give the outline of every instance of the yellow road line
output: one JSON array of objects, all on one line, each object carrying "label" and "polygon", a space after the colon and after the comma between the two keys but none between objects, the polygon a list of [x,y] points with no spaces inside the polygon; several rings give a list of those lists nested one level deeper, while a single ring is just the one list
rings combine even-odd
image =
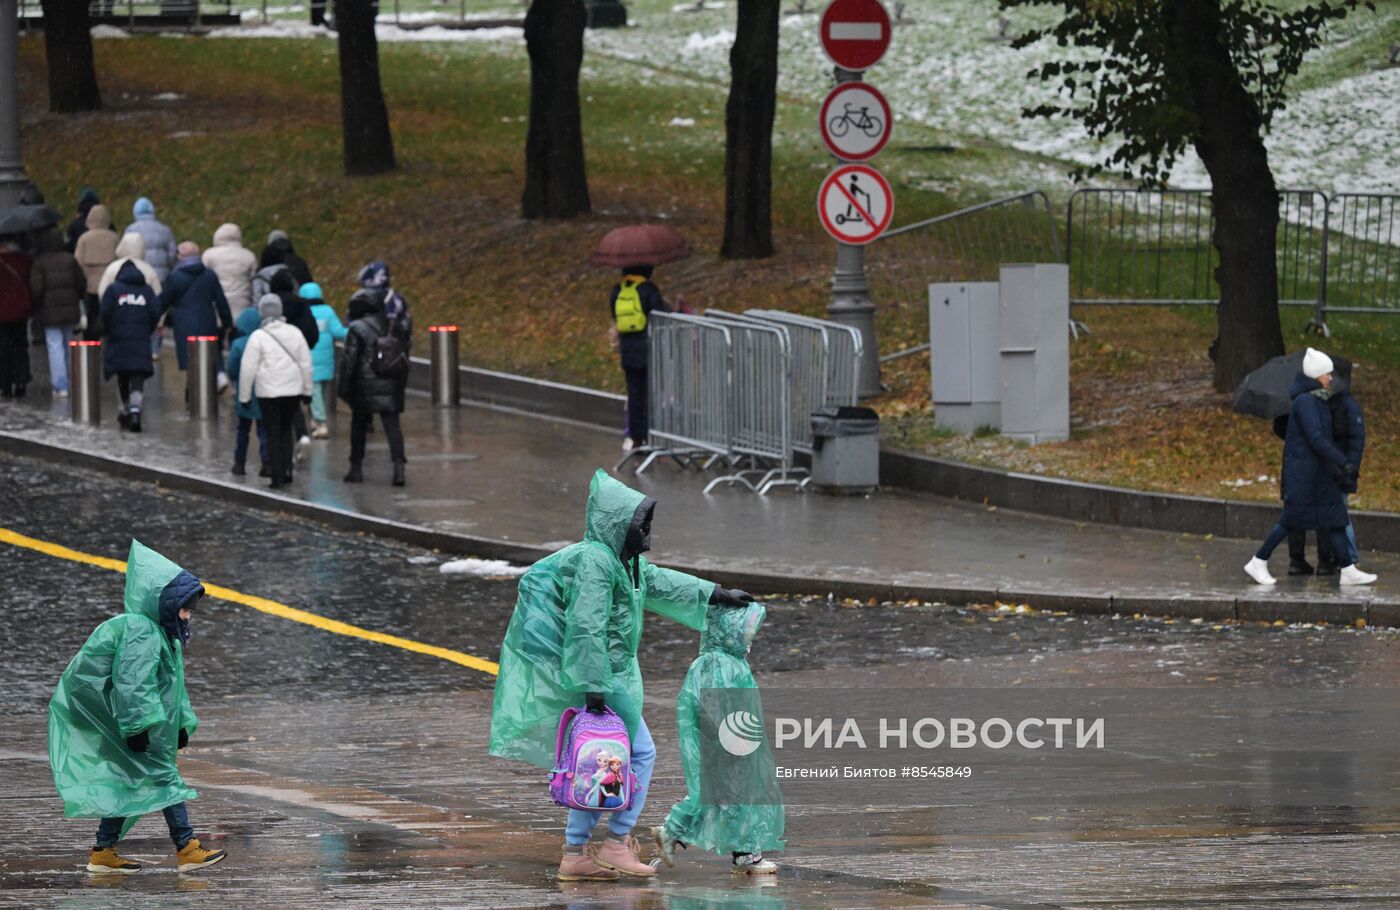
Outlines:
[{"label": "yellow road line", "polygon": [[[274,601],[204,582],[205,590],[209,596],[248,607],[264,613],[307,625],[335,634],[362,639],[434,657],[496,676],[500,667],[496,663],[461,652],[367,629],[302,610]],[[0,542],[45,554],[52,557],[124,573],[127,569],[124,561],[89,554],[56,544],[23,535],[0,527]]]}]

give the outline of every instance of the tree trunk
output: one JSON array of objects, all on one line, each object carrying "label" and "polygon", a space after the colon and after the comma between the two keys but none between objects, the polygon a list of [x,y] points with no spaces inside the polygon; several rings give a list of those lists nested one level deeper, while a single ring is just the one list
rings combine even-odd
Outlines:
[{"label": "tree trunk", "polygon": [[95,66],[90,29],[88,0],[42,0],[45,46],[47,63],[50,109],[55,114],[97,110],[102,107]]},{"label": "tree trunk", "polygon": [[752,259],[772,256],[771,201],[772,128],[776,103],[780,0],[739,0],[737,8],[737,33],[730,55],[731,83],[726,112],[726,174],[725,219],[721,256],[733,259]]},{"label": "tree trunk", "polygon": [[389,119],[381,85],[375,24],[376,5],[368,0],[334,0],[340,67],[345,170],[348,175],[371,175],[393,170],[396,165]]},{"label": "tree trunk", "polygon": [[1260,112],[1218,36],[1221,30],[1219,0],[1178,0],[1172,4],[1174,40],[1198,122],[1194,146],[1210,176],[1215,224],[1212,241],[1221,259],[1215,274],[1222,293],[1217,310],[1218,333],[1214,350],[1214,384],[1219,391],[1233,391],[1246,374],[1285,351],[1279,311],[1276,256],[1279,198],[1263,140],[1263,125]]},{"label": "tree trunk", "polygon": [[521,201],[524,218],[569,218],[592,211],[586,176],[579,98],[579,78],[587,13],[582,0],[533,0],[527,13],[524,28],[531,73],[529,122],[526,146],[526,181]]}]

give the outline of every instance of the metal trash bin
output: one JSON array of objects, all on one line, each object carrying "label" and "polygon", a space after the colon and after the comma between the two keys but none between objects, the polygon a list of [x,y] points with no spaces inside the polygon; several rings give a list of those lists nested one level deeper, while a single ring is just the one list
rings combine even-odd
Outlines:
[{"label": "metal trash bin", "polygon": [[204,420],[217,418],[218,404],[217,375],[219,368],[219,340],[217,336],[188,336],[186,340],[187,350],[187,404],[191,418]]},{"label": "metal trash bin", "polygon": [[73,340],[69,342],[70,415],[74,423],[96,425],[101,424],[102,360],[102,341]]},{"label": "metal trash bin", "polygon": [[457,325],[434,325],[429,327],[431,342],[431,381],[432,403],[434,407],[457,407],[460,401],[459,348],[458,340],[459,332]]},{"label": "metal trash bin", "polygon": [[880,447],[879,416],[874,410],[866,407],[843,406],[822,408],[812,413],[813,445],[811,485],[821,491],[852,494],[866,493],[878,488]]}]

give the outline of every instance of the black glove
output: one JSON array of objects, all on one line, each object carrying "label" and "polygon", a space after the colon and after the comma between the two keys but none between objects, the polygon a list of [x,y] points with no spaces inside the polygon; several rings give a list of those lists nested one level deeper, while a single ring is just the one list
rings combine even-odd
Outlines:
[{"label": "black glove", "polygon": [[709,599],[709,603],[734,608],[742,607],[756,600],[753,596],[739,589],[726,589],[716,585]]},{"label": "black glove", "polygon": [[606,710],[603,693],[591,692],[586,694],[586,711],[590,713],[599,714],[604,714]]},{"label": "black glove", "polygon": [[1329,463],[1333,473],[1337,480],[1343,482],[1350,478],[1356,470],[1353,465],[1349,462],[1338,468],[1334,463]]},{"label": "black glove", "polygon": [[189,739],[187,731],[181,728],[178,732],[178,737],[177,750],[182,750],[187,746]]},{"label": "black glove", "polygon": [[137,734],[127,737],[127,743],[132,752],[143,753],[147,751],[149,744],[149,730],[143,730]]}]

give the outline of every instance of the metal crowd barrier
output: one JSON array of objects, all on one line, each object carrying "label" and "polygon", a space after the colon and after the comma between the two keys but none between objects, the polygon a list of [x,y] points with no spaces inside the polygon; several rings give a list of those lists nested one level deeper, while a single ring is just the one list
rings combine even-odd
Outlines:
[{"label": "metal crowd barrier", "polygon": [[791,338],[787,328],[750,317],[708,310],[703,318],[728,326],[731,335],[732,401],[731,473],[713,480],[704,489],[707,494],[720,484],[741,484],[765,496],[774,486],[801,486],[803,482],[793,466],[793,420],[791,388],[793,381]]},{"label": "metal crowd barrier", "polygon": [[748,310],[745,314],[774,322],[820,330],[825,337],[826,355],[826,376],[823,395],[820,400],[824,406],[853,406],[857,404],[860,363],[863,352],[862,338],[858,330],[844,324],[777,310]]}]

